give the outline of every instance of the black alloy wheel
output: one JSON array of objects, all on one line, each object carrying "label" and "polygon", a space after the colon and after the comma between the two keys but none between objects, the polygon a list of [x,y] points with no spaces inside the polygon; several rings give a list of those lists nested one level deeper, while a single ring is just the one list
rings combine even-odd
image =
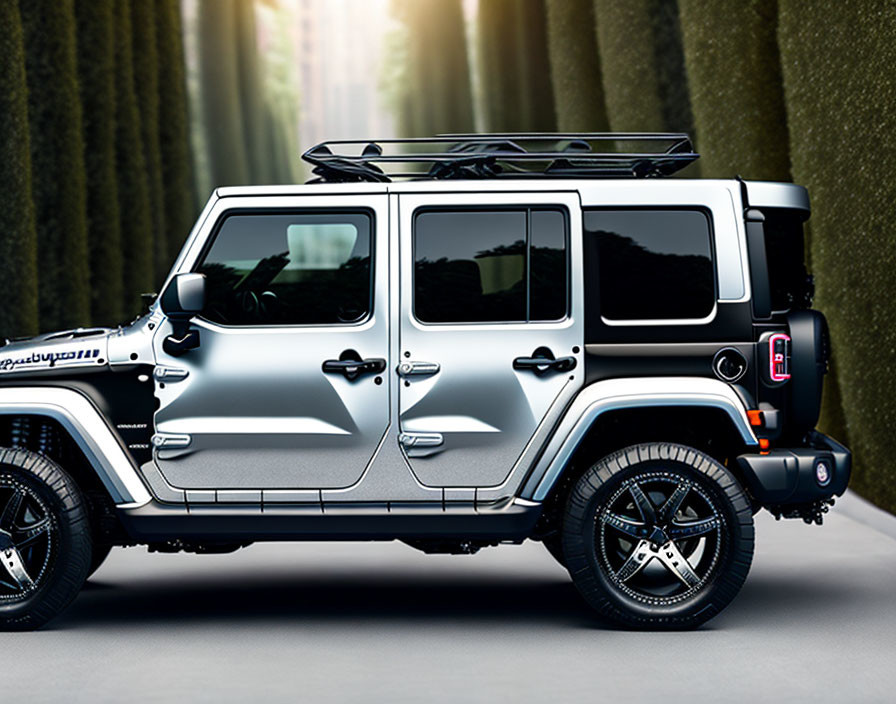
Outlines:
[{"label": "black alloy wheel", "polygon": [[746,577],[752,558],[754,537],[751,506],[735,478],[718,462],[693,448],[667,443],[653,443],[630,447],[601,460],[578,481],[569,498],[564,523],[564,554],[571,576],[586,600],[602,615],[621,625],[648,628],[682,628],[698,626],[722,610],[735,596]]},{"label": "black alloy wheel", "polygon": [[26,485],[7,475],[0,475],[0,568],[0,604],[21,600],[40,588],[51,570],[58,550],[58,526],[52,511],[36,492]]},{"label": "black alloy wheel", "polygon": [[0,630],[27,630],[40,627],[61,612],[75,597],[86,579],[91,563],[92,541],[84,500],[76,484],[60,467],[47,457],[25,450],[0,448]]}]

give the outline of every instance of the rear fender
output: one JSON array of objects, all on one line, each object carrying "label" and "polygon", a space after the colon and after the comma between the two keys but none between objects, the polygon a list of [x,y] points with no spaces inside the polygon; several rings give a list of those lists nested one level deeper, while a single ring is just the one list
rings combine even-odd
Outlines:
[{"label": "rear fender", "polygon": [[758,441],[751,428],[746,409],[737,394],[729,385],[715,379],[684,377],[659,377],[655,378],[616,379],[598,382],[583,388],[568,409],[539,460],[525,483],[520,497],[537,501],[543,501],[562,474],[575,451],[593,423],[604,413],[621,409],[663,407],[701,407],[719,409],[725,412],[746,447],[758,447]]}]

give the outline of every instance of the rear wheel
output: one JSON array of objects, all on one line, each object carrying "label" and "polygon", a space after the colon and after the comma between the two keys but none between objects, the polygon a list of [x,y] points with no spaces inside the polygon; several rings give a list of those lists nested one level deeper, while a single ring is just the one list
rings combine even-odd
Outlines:
[{"label": "rear wheel", "polygon": [[754,537],[752,514],[748,500],[734,477],[718,462],[691,447],[666,443],[651,443],[630,447],[604,458],[584,474],[569,496],[563,526],[564,559],[578,589],[596,612],[619,624],[645,628],[693,628],[714,616],[732,601],[744,582],[752,560]]},{"label": "rear wheel", "polygon": [[83,498],[73,480],[57,465],[46,457],[25,450],[0,449],[0,628],[7,630],[27,630],[40,627],[61,612],[77,595],[87,576],[91,562],[92,540]]}]

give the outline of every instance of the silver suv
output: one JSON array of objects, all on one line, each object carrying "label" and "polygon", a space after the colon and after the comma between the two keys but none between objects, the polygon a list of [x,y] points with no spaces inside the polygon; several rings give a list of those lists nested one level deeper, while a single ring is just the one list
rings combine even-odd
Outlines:
[{"label": "silver suv", "polygon": [[214,193],[189,236],[158,298],[145,315],[119,329],[82,329],[9,342],[0,348],[0,493],[0,624],[9,630],[39,627],[65,608],[114,546],[144,544],[152,551],[227,552],[260,540],[401,540],[426,552],[472,553],[484,546],[538,539],[567,569],[586,602],[606,619],[636,628],[696,627],[728,605],[747,576],[754,548],[753,515],[760,509],[817,523],[850,478],[850,453],[815,430],[829,351],[824,317],[810,308],[812,285],[803,265],[802,224],[810,214],[806,190],[794,184],[664,178],[698,158],[685,135],[561,135],[453,135],[434,139],[323,143],[305,153],[318,178],[302,186],[222,188]]}]

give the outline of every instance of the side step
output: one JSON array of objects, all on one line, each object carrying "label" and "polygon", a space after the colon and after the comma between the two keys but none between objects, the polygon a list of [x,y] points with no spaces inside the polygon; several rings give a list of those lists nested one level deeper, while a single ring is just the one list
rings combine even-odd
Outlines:
[{"label": "side step", "polygon": [[188,507],[161,503],[154,500],[142,507],[117,510],[121,521],[131,538],[140,543],[178,539],[195,541],[328,540],[376,540],[446,538],[473,540],[521,541],[530,536],[542,510],[542,504],[517,498],[511,498],[489,504],[393,503],[353,503],[314,505],[192,505]]}]

